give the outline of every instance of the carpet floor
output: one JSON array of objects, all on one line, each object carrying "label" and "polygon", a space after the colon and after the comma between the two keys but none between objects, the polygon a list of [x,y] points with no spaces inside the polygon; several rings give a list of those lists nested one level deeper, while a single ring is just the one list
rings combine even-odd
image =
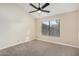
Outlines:
[{"label": "carpet floor", "polygon": [[25,43],[23,43],[18,45],[7,48],[0,51],[0,56],[79,56],[79,49],[75,48],[62,45],[55,44],[41,41],[39,40],[35,40]]}]

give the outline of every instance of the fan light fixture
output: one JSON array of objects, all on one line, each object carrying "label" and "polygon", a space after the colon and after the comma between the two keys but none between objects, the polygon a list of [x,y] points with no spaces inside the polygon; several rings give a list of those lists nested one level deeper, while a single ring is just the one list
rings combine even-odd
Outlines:
[{"label": "fan light fixture", "polygon": [[43,12],[39,10],[40,11],[37,11],[39,14]]}]

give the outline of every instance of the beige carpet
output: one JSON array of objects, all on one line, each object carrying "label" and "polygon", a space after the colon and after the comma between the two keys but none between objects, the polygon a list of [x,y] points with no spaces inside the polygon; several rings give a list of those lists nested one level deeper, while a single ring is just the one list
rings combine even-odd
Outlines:
[{"label": "beige carpet", "polygon": [[5,50],[0,51],[0,56],[78,56],[79,54],[79,49],[66,46],[55,44],[45,42],[37,40],[32,40],[34,41],[31,41],[27,43],[20,44],[9,48],[3,49]]}]

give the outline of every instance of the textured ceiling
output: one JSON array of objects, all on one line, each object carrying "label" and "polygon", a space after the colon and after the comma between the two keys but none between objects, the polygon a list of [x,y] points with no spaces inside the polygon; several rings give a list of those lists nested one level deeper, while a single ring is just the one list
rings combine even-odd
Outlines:
[{"label": "textured ceiling", "polygon": [[[50,5],[45,8],[45,10],[49,10],[50,12],[51,13],[47,13],[43,12],[40,14],[36,12],[32,13],[29,14],[35,18],[40,18],[49,16],[57,14],[61,14],[62,13],[74,11],[79,9],[79,4],[77,3],[50,3]],[[17,5],[21,8],[27,13],[34,10],[37,10],[35,9],[28,4],[30,3],[26,3],[24,4],[19,4]],[[38,3],[33,3],[34,5],[38,7]],[[45,5],[43,4],[45,3],[41,3],[41,6]]]}]

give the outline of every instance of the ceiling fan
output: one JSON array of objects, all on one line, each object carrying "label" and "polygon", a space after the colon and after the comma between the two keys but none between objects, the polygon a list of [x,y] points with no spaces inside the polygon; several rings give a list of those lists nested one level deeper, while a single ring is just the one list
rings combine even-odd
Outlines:
[{"label": "ceiling fan", "polygon": [[46,8],[49,4],[50,3],[45,3],[41,8],[40,6],[40,2],[38,5],[38,7],[37,7],[31,3],[30,2],[30,6],[31,6],[37,10],[31,11],[28,13],[38,12],[39,13],[43,12],[50,13],[50,11],[46,10],[43,9]]}]

